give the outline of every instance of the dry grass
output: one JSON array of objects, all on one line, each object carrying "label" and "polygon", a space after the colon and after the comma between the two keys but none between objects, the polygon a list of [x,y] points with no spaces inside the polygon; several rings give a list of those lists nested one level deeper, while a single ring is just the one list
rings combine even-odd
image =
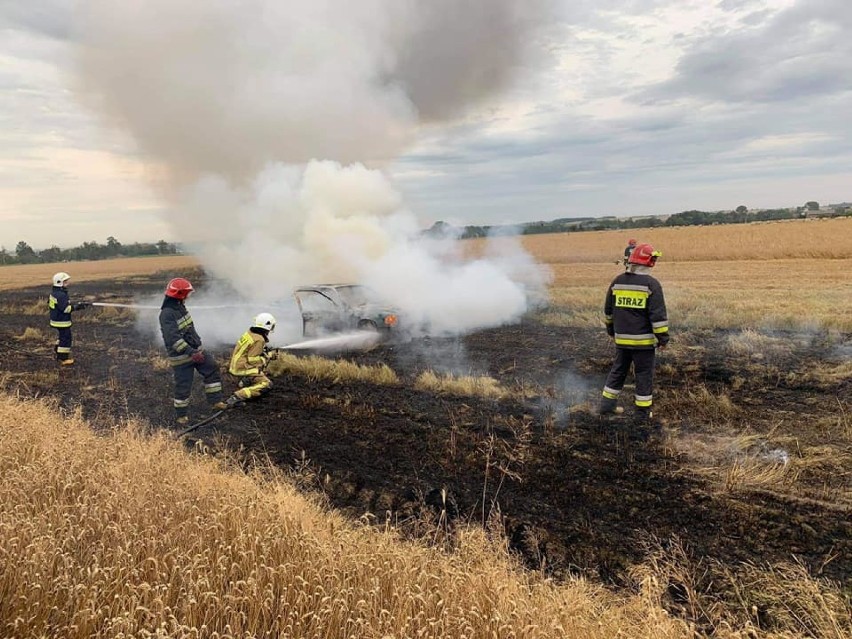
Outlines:
[{"label": "dry grass", "polygon": [[75,416],[63,420],[43,405],[1,397],[0,406],[0,555],[0,632],[3,636],[76,638],[132,636],[163,637],[590,637],[692,637],[688,624],[671,618],[653,601],[633,596],[618,597],[580,580],[559,587],[516,569],[502,550],[477,531],[462,532],[457,552],[450,557],[437,550],[400,542],[390,529],[385,533],[364,528],[315,507],[286,484],[232,470],[223,461],[190,457],[166,437],[143,438],[126,429],[108,437],[97,437]]},{"label": "dry grass", "polygon": [[[809,331],[825,327],[847,332],[852,331],[852,258],[825,260],[803,260],[687,262],[672,263],[664,260],[657,264],[654,274],[663,284],[672,327],[713,328],[801,329]],[[549,324],[573,326],[602,326],[603,304],[608,284],[619,272],[619,268],[611,264],[556,264],[550,292],[552,306],[543,317]]]},{"label": "dry grass", "polygon": [[366,365],[361,365],[345,360],[334,360],[316,356],[300,357],[287,353],[279,353],[278,358],[270,362],[268,369],[271,375],[293,374],[313,380],[330,380],[334,382],[348,382],[355,381],[366,382],[381,385],[396,385],[401,381],[391,368],[384,364],[372,366]]},{"label": "dry grass", "polygon": [[59,271],[65,271],[72,275],[72,282],[119,278],[130,278],[137,275],[146,275],[161,271],[181,271],[198,267],[198,262],[194,256],[154,256],[150,257],[125,258],[108,260],[45,264],[17,265],[0,267],[0,291],[42,285],[49,287],[53,274]]},{"label": "dry grass", "polygon": [[[852,490],[848,481],[852,452],[828,445],[805,445],[793,436],[772,432],[765,434],[715,435],[704,433],[685,435],[672,440],[672,445],[681,453],[690,459],[690,472],[707,479],[722,492],[729,493],[762,489],[781,492],[795,488],[794,494],[796,498],[808,495],[816,499],[827,500],[835,504],[852,504]],[[810,478],[819,478],[820,484],[818,489],[806,485]],[[833,487],[826,484],[825,477],[834,479]]]},{"label": "dry grass", "polygon": [[21,335],[15,337],[16,340],[24,342],[44,342],[48,339],[45,333],[41,329],[32,327],[27,327]]},{"label": "dry grass", "polygon": [[806,568],[796,562],[771,567],[747,564],[730,567],[711,559],[693,557],[686,547],[676,540],[664,545],[653,541],[649,542],[649,560],[633,569],[633,579],[639,583],[643,597],[666,602],[669,608],[697,622],[697,637],[734,637],[745,639],[765,637],[846,639],[852,631],[852,608],[849,600],[836,585],[826,587],[825,583],[812,578]]},{"label": "dry grass", "polygon": [[430,371],[425,371],[416,379],[414,384],[415,388],[432,392],[456,395],[484,397],[498,399],[508,396],[510,392],[500,385],[498,381],[493,378],[485,376],[455,376],[451,374],[441,374]]}]

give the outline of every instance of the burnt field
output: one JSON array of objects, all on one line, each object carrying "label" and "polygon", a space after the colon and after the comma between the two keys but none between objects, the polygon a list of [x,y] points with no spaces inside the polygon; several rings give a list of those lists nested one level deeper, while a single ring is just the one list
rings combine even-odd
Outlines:
[{"label": "burnt field", "polygon": [[[452,528],[459,522],[482,524],[502,533],[529,565],[554,575],[585,574],[615,585],[626,584],[632,567],[659,553],[678,554],[699,568],[689,588],[723,588],[714,579],[724,570],[800,562],[814,576],[834,579],[848,589],[852,580],[852,376],[849,364],[852,335],[834,332],[760,334],[706,329],[673,333],[673,347],[659,358],[655,409],[664,427],[648,437],[634,431],[628,420],[602,424],[591,411],[613,355],[603,330],[546,326],[531,316],[520,324],[482,331],[459,339],[425,338],[337,356],[362,364],[388,364],[402,381],[388,385],[281,375],[268,397],[229,412],[185,438],[186,445],[202,452],[229,451],[245,463],[264,458],[287,470],[300,485],[353,517],[452,545]],[[0,378],[5,389],[26,396],[54,397],[67,411],[78,409],[98,428],[109,429],[137,417],[154,429],[172,429],[172,381],[159,340],[136,331],[132,314],[89,308],[74,324],[76,366],[60,369],[52,359],[53,333],[47,324],[43,288],[3,291]],[[426,369],[492,377],[509,392],[500,399],[418,390],[412,382]],[[128,295],[157,292],[165,279],[158,277],[76,284],[73,298],[133,302]],[[197,382],[192,417],[199,420],[206,411]],[[209,348],[223,367],[229,347]],[[226,393],[236,385],[225,375]]]}]

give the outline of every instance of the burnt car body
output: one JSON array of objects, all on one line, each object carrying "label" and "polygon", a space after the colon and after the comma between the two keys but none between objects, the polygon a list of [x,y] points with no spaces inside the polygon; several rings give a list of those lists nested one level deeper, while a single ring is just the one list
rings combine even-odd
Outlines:
[{"label": "burnt car body", "polygon": [[377,295],[366,286],[355,284],[324,284],[298,287],[294,289],[294,296],[302,318],[304,337],[314,337],[322,334],[352,330],[366,330],[389,334],[393,330],[397,330],[398,322],[397,312],[379,301]]}]

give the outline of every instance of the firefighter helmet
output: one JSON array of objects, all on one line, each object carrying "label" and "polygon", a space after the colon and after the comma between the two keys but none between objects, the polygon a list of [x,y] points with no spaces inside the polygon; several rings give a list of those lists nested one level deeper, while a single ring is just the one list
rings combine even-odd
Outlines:
[{"label": "firefighter helmet", "polygon": [[170,280],[165,290],[165,296],[168,297],[180,300],[184,300],[192,293],[194,289],[191,283],[186,278],[175,278]]},{"label": "firefighter helmet", "polygon": [[68,273],[64,272],[59,272],[54,275],[52,281],[54,286],[61,287],[65,286],[65,283],[72,277]]},{"label": "firefighter helmet", "polygon": [[276,322],[274,316],[269,313],[264,312],[257,315],[254,319],[254,327],[262,329],[271,332],[275,330]]},{"label": "firefighter helmet", "polygon": [[637,244],[637,240],[632,238],[628,240],[628,246],[635,247]]},{"label": "firefighter helmet", "polygon": [[635,264],[644,266],[653,267],[658,259],[662,254],[661,252],[654,250],[653,246],[649,244],[640,244],[635,247],[628,259],[628,264]]}]

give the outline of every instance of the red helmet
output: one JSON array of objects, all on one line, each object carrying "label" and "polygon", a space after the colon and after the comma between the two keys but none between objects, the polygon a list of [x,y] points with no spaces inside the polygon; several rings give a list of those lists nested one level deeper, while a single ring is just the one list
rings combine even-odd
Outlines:
[{"label": "red helmet", "polygon": [[186,299],[194,290],[192,284],[186,278],[175,278],[170,280],[165,290],[165,295],[168,297],[180,300]]},{"label": "red helmet", "polygon": [[652,267],[654,266],[657,260],[662,254],[661,252],[654,250],[653,246],[649,244],[641,244],[636,246],[628,259],[628,263]]},{"label": "red helmet", "polygon": [[628,245],[631,246],[636,246],[637,242],[637,240],[635,239],[629,239],[628,241]]}]

